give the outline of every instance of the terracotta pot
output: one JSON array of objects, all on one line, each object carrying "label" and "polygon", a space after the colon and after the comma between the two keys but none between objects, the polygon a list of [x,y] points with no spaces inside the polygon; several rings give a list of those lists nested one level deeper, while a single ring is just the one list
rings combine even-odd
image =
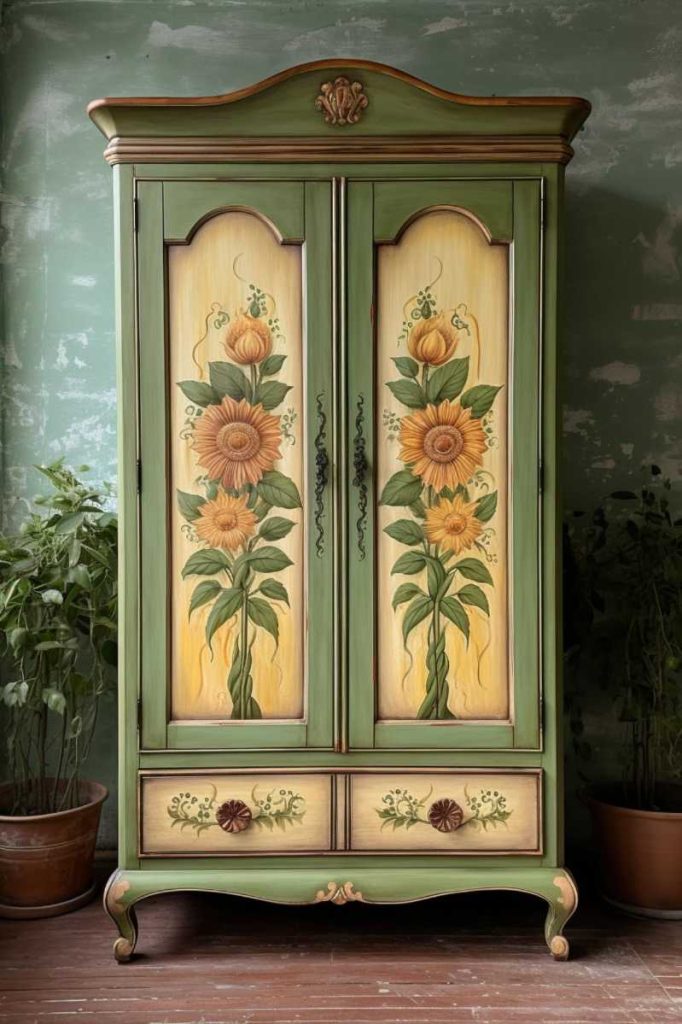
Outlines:
[{"label": "terracotta pot", "polygon": [[682,812],[641,810],[618,805],[617,796],[613,791],[597,793],[589,800],[595,837],[601,856],[601,875],[602,891],[607,900],[629,912],[658,917],[682,918]]},{"label": "terracotta pot", "polygon": [[[93,870],[94,852],[102,805],[109,793],[104,786],[93,782],[81,782],[80,795],[85,802],[79,807],[61,812],[27,816],[0,815],[0,917],[22,918],[51,916],[73,910],[87,902],[94,895]],[[7,807],[11,801],[11,783],[0,786],[0,807]]]}]

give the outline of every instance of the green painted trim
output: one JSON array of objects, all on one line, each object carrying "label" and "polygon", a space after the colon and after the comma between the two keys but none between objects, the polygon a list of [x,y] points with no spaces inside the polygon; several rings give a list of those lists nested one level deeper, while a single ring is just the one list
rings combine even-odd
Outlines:
[{"label": "green painted trim", "polygon": [[[89,107],[90,116],[107,138],[145,136],[163,137],[270,136],[335,137],[340,131],[352,136],[489,134],[494,135],[556,135],[571,139],[591,110],[588,101],[571,97],[526,97],[503,99],[468,97],[438,89],[385,65],[346,58],[293,67],[248,89],[195,101],[183,99],[130,104],[124,99],[95,100]],[[322,114],[313,107],[322,83],[344,74],[352,80],[360,79],[369,102],[358,123],[340,128],[326,123]]]},{"label": "green painted trim", "polygon": [[279,182],[275,188],[264,188],[262,182],[195,182],[164,182],[164,239],[167,243],[178,242],[189,242],[196,231],[208,218],[230,209],[244,209],[254,211],[267,222],[284,243],[302,242],[304,237],[304,203],[303,190],[299,182]]},{"label": "green painted trim", "polygon": [[513,312],[511,432],[511,457],[512,533],[510,540],[512,557],[511,596],[513,631],[514,686],[513,691],[514,747],[538,747],[540,742],[538,708],[540,689],[540,665],[539,660],[540,626],[539,590],[540,586],[539,507],[539,408],[542,398],[540,391],[540,292],[541,270],[540,223],[541,181],[514,182],[514,237],[510,271],[513,275]]},{"label": "green painted trim", "polygon": [[568,943],[562,936],[563,928],[577,907],[577,890],[569,873],[558,867],[505,867],[496,863],[492,868],[460,866],[435,862],[423,867],[393,859],[388,866],[368,866],[354,858],[327,858],[321,863],[313,857],[295,865],[272,865],[262,860],[245,867],[235,865],[215,870],[206,866],[168,870],[117,871],[110,879],[104,897],[105,908],[120,932],[114,948],[117,959],[125,961],[133,955],[137,939],[137,925],[133,908],[138,901],[161,892],[208,891],[295,905],[331,902],[340,904],[357,901],[380,904],[407,903],[443,895],[475,891],[519,891],[538,896],[548,903],[548,912],[545,927],[545,941],[556,959],[567,959]]},{"label": "green painted trim", "polygon": [[471,750],[452,748],[445,749],[411,750],[407,764],[404,750],[365,749],[351,750],[346,753],[335,753],[327,750],[257,751],[236,750],[231,751],[212,749],[141,751],[140,768],[158,770],[195,768],[199,770],[246,767],[325,768],[348,771],[365,767],[393,767],[407,771],[416,767],[492,767],[515,768],[543,766],[547,761],[546,756],[538,752],[515,751],[501,748],[491,751]]},{"label": "green painted trim", "polygon": [[376,662],[374,644],[375,601],[374,590],[375,537],[373,510],[375,506],[374,464],[375,430],[373,303],[374,299],[373,186],[371,182],[351,182],[348,186],[348,289],[346,444],[349,465],[348,474],[351,481],[354,477],[353,463],[354,449],[361,432],[367,461],[365,478],[367,515],[364,527],[364,556],[359,546],[358,525],[360,518],[360,488],[349,485],[347,499],[347,566],[349,599],[347,612],[348,638],[349,736],[350,747],[372,747],[375,716]]},{"label": "green painted trim", "polygon": [[219,749],[252,749],[257,750],[269,748],[290,749],[306,747],[307,726],[305,722],[286,722],[274,720],[205,722],[179,721],[169,721],[167,729],[169,748],[186,749],[214,748]]},{"label": "green painted trim", "polygon": [[141,673],[142,715],[141,744],[146,747],[165,747],[168,741],[166,729],[169,699],[166,688],[168,653],[169,542],[166,503],[169,486],[169,468],[165,441],[168,415],[165,382],[167,378],[165,326],[165,272],[163,243],[163,193],[160,183],[144,182],[138,185],[137,198],[139,217],[137,274],[139,357],[141,487],[140,506]]},{"label": "green painted trim", "polygon": [[[334,419],[334,392],[332,338],[332,257],[331,249],[332,190],[329,182],[311,182],[304,185],[305,221],[304,270],[305,277],[304,300],[304,379],[307,426],[306,457],[305,518],[307,537],[307,606],[304,627],[307,650],[307,746],[333,747],[334,658],[333,625],[335,611],[334,554],[337,532],[336,496],[338,485],[337,467],[333,459],[337,428]],[[326,486],[322,495],[323,514],[320,523],[323,532],[319,545],[314,513],[316,464],[315,441],[322,425],[326,435],[319,438],[329,460]]]},{"label": "green painted trim", "polygon": [[511,242],[513,228],[512,183],[508,181],[489,182],[482,188],[478,181],[464,182],[460,180],[449,182],[442,179],[432,181],[396,182],[377,182],[374,187],[375,202],[374,213],[374,240],[376,244],[397,242],[400,235],[415,218],[430,209],[446,205],[458,207],[469,215],[473,214],[483,225],[493,242]]},{"label": "green painted trim", "polygon": [[510,748],[514,746],[514,730],[512,724],[492,722],[421,722],[381,721],[376,723],[375,732],[375,744],[377,748],[413,750],[421,748],[426,749],[459,749],[468,748],[481,750],[487,749]]},{"label": "green painted trim", "polygon": [[346,178],[349,183],[355,180],[388,181],[399,179],[417,181],[460,181],[477,180],[482,178],[504,182],[530,177],[537,178],[545,165],[532,161],[521,163],[486,163],[482,162],[460,163],[422,163],[416,162],[374,163],[345,163],[341,161],[300,164],[294,161],[279,164],[248,163],[230,164],[212,163],[168,164],[138,163],[134,165],[134,173],[137,180],[198,180],[212,181],[249,179],[266,180],[271,179],[328,180],[333,176]]},{"label": "green painted trim", "polygon": [[118,500],[119,588],[118,620],[120,653],[118,669],[118,787],[119,861],[122,867],[137,867],[137,822],[135,790],[137,773],[137,706],[139,695],[139,586],[137,476],[137,426],[138,418],[135,289],[135,248],[133,212],[133,177],[131,168],[117,167],[114,171],[115,287],[117,353]]}]

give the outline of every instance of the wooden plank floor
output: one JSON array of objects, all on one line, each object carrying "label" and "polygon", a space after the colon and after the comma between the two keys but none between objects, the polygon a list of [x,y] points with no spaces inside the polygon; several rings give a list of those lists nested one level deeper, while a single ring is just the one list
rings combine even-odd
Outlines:
[{"label": "wooden plank floor", "polygon": [[585,901],[568,928],[574,957],[567,963],[554,963],[542,942],[543,903],[513,893],[452,897],[409,906],[377,908],[359,904],[289,908],[203,894],[155,897],[139,905],[140,955],[129,965],[116,965],[110,952],[114,932],[98,901],[71,915],[37,922],[0,922],[0,1020],[20,1024],[236,1024],[385,1024],[661,1024],[682,1020],[682,922],[637,921],[609,911],[596,901]]}]

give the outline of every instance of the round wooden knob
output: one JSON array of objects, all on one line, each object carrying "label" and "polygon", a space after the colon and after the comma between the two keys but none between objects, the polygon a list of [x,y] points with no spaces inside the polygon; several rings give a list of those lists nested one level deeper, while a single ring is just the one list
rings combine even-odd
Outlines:
[{"label": "round wooden knob", "polygon": [[220,805],[216,812],[216,819],[220,827],[225,831],[229,833],[237,833],[246,830],[250,825],[252,821],[252,813],[249,807],[241,800],[231,800]]},{"label": "round wooden knob", "polygon": [[428,811],[428,818],[429,822],[434,829],[444,833],[449,833],[455,831],[462,824],[464,815],[461,807],[452,799],[445,798],[437,801],[432,804]]}]

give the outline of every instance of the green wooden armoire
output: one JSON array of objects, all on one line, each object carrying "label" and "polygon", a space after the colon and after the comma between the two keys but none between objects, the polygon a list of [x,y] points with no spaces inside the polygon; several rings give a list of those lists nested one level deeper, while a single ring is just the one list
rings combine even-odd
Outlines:
[{"label": "green wooden armoire", "polygon": [[293,68],[251,87],[219,97],[108,99],[93,101],[88,112],[105,136],[115,179],[121,513],[120,704],[120,865],[108,884],[104,905],[119,929],[115,957],[127,961],[136,945],[135,903],[157,892],[199,889],[289,903],[400,902],[471,890],[522,890],[548,902],[545,938],[554,957],[568,957],[563,928],[576,907],[577,889],[563,865],[556,340],[563,174],[573,137],[590,110],[582,99],[469,97],[446,92],[385,66],[362,61],[328,60]]}]

